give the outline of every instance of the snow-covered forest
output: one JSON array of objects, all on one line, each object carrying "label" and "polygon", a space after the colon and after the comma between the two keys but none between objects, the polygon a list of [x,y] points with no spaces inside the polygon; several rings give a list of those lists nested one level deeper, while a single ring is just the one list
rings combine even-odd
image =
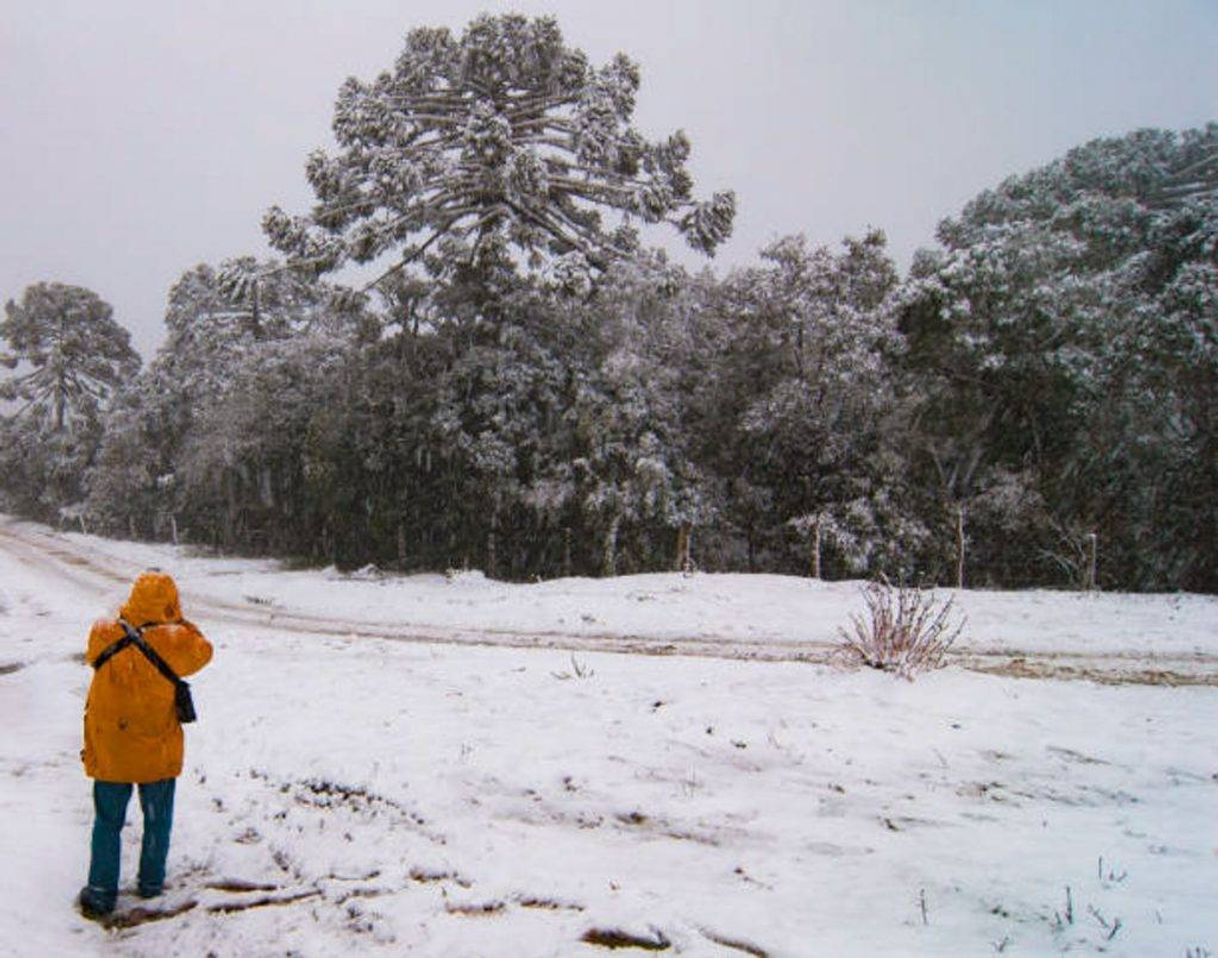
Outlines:
[{"label": "snow-covered forest", "polygon": [[554,20],[504,16],[479,18],[463,33],[417,28],[394,64],[372,81],[343,84],[333,113],[334,144],[304,162],[317,203],[303,214],[270,208],[262,225],[278,256],[186,265],[168,294],[165,343],[144,369],[112,309],[91,291],[53,280],[12,291],[0,329],[0,509],[77,529],[351,567],[421,569],[476,568],[499,580],[685,569],[903,578],[945,584],[1218,591],[1218,422],[1218,123],[1180,132],[1147,129],[1081,145],[1045,167],[1011,176],[946,218],[903,276],[876,227],[824,248],[790,235],[758,251],[755,264],[725,273],[684,269],[657,245],[675,237],[708,255],[730,234],[737,200],[730,192],[697,195],[684,133],[648,142],[632,125],[640,71],[625,54],[599,66],[566,44]]}]

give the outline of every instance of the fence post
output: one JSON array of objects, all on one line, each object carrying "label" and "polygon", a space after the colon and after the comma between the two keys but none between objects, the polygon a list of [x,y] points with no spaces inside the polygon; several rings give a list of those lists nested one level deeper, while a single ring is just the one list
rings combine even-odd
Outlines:
[{"label": "fence post", "polygon": [[1097,586],[1098,537],[1096,532],[1092,532],[1087,535],[1088,543],[1088,566],[1085,585],[1087,591],[1094,591]]}]

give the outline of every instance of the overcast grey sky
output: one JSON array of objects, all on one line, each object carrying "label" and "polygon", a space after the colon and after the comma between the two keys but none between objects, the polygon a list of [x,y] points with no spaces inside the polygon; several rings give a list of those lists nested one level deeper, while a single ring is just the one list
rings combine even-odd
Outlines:
[{"label": "overcast grey sky", "polygon": [[717,269],[748,263],[770,239],[799,231],[824,244],[874,225],[885,229],[902,269],[916,247],[932,243],[934,226],[981,189],[1051,160],[1079,142],[1144,126],[1184,129],[1218,119],[1218,0],[841,0],[650,0],[515,2],[444,0],[0,0],[0,299],[16,298],[29,283],[51,279],[90,287],[109,302],[146,357],[161,343],[167,289],[186,268],[244,253],[268,254],[258,223],[272,202],[302,213],[311,199],[302,171],[308,151],[328,144],[333,100],[346,75],[370,78],[392,64],[409,27],[446,24],[459,33],[478,12],[555,14],[567,40],[600,64],[619,49],[637,60],[643,70],[636,124],[652,138],[683,127],[692,139],[698,195],[733,187],[739,200],[736,233],[714,261]]}]

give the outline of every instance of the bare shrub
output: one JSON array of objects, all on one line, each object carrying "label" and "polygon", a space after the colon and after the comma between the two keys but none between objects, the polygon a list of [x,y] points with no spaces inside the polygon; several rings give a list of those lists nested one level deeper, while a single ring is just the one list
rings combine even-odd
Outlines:
[{"label": "bare shrub", "polygon": [[850,615],[850,628],[839,627],[841,655],[849,663],[891,672],[911,680],[916,673],[941,668],[945,663],[945,655],[964,629],[965,619],[952,623],[953,600],[937,601],[929,590],[903,586],[894,586],[885,579],[869,583],[862,591],[866,613]]}]

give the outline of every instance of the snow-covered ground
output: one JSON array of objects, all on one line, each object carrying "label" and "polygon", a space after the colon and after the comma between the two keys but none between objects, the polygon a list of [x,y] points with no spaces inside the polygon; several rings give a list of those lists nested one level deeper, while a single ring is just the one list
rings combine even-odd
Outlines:
[{"label": "snow-covered ground", "polygon": [[[198,558],[182,550],[70,536],[0,518],[0,953],[22,955],[599,955],[618,935],[683,955],[955,955],[1077,953],[1180,956],[1218,954],[1218,691],[1212,683],[1218,640],[1218,601],[1210,597],[961,592],[966,651],[1124,662],[1130,672],[1154,673],[1164,661],[1208,684],[1179,686],[1015,678],[950,667],[912,682],[799,661],[750,661],[754,653],[823,648],[861,605],[857,583],[825,584],[774,576],[661,575],[506,586],[472,574],[402,578],[282,571],[272,563]],[[87,865],[90,794],[77,757],[87,673],[79,658],[90,621],[120,604],[133,572],[152,564],[178,577],[186,610],[217,645],[216,661],[193,682],[201,721],[188,729],[166,903],[180,914],[124,929],[102,929],[71,909]],[[132,884],[140,818],[133,804],[124,857],[124,886]],[[671,654],[609,654],[614,646]]]}]

